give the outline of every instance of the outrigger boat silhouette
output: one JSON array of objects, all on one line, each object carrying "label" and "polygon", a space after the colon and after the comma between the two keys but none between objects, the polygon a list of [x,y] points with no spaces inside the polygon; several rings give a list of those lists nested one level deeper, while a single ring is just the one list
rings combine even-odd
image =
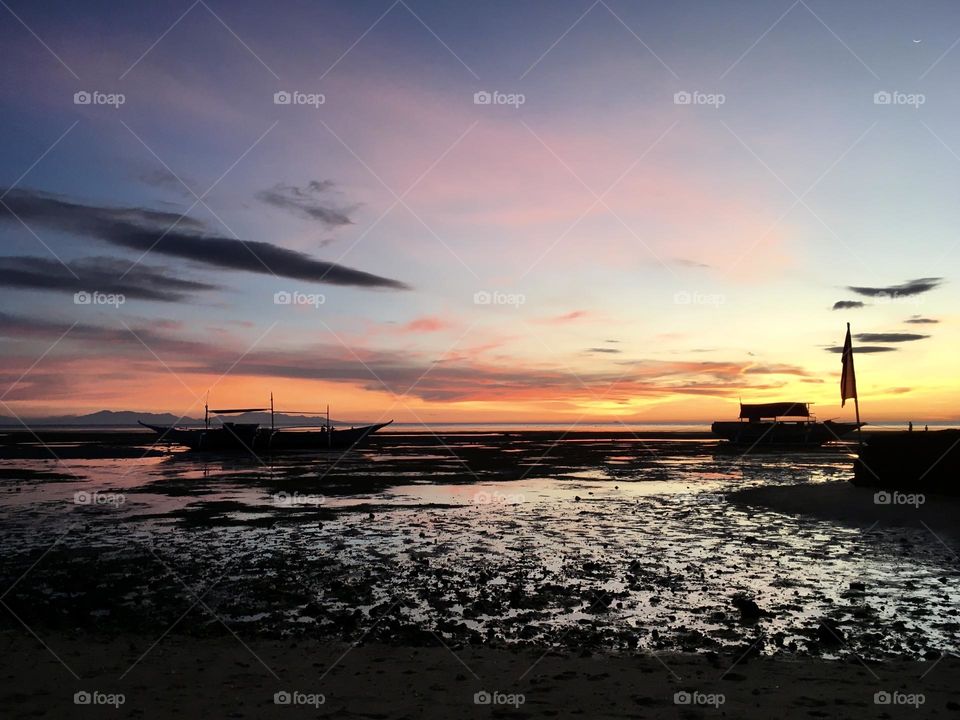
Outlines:
[{"label": "outrigger boat silhouette", "polygon": [[717,421],[710,426],[713,433],[735,445],[760,447],[774,446],[818,447],[829,441],[838,440],[861,427],[864,423],[843,423],[830,420],[820,422],[810,413],[810,402],[775,402],[771,403],[747,404],[741,403],[739,419],[735,421]]},{"label": "outrigger boat silhouette", "polygon": [[[301,451],[344,450],[355,446],[374,433],[393,422],[346,428],[335,428],[330,420],[329,405],[325,412],[305,411],[286,411],[290,414],[325,416],[325,423],[317,430],[306,429],[276,428],[274,401],[271,393],[270,406],[265,408],[244,408],[212,409],[205,403],[204,429],[154,425],[138,421],[139,424],[155,432],[160,436],[159,440],[182,445],[196,451],[225,452],[248,452],[254,454],[269,454],[277,452]],[[210,415],[224,416],[245,414],[255,412],[270,412],[270,428],[265,428],[259,423],[243,423],[223,421],[219,427],[210,427]]]}]

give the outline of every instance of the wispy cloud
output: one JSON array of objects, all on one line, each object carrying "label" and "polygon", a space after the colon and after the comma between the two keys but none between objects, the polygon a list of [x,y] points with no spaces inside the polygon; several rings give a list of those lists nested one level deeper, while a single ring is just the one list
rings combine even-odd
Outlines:
[{"label": "wispy cloud", "polygon": [[904,321],[905,323],[912,324],[938,324],[940,321],[936,319],[923,317],[918,315],[915,315]]},{"label": "wispy cloud", "polygon": [[543,324],[560,324],[574,321],[585,318],[590,314],[584,310],[576,310],[564,314],[537,319],[535,322]]},{"label": "wispy cloud", "polygon": [[200,221],[173,213],[142,208],[128,208],[87,205],[39,191],[13,189],[6,193],[0,209],[0,220],[15,221],[16,216],[26,222],[42,225],[66,233],[92,237],[118,247],[179,258],[225,269],[267,274],[312,282],[373,288],[410,289],[405,283],[334,263],[316,259],[306,254],[263,241],[245,241],[211,234]]},{"label": "wispy cloud", "polygon": [[329,194],[336,185],[330,180],[311,180],[304,187],[279,183],[268,189],[259,192],[256,196],[260,201],[278,208],[289,210],[300,216],[318,221],[327,228],[353,224],[349,215],[356,207],[345,208],[337,207],[330,201]]},{"label": "wispy cloud", "polygon": [[453,326],[451,322],[435,316],[424,316],[413,320],[401,326],[400,332],[407,333],[426,333],[437,332],[448,329]]},{"label": "wispy cloud", "polygon": [[842,300],[834,303],[832,307],[833,310],[850,309],[855,309],[864,307],[864,303],[862,301]]},{"label": "wispy cloud", "polygon": [[744,370],[744,374],[780,374],[801,376],[805,376],[809,374],[807,370],[798,366],[786,364],[770,364],[768,365],[754,365]]},{"label": "wispy cloud", "polygon": [[191,182],[186,180],[182,182],[177,176],[165,168],[160,167],[143,171],[136,177],[139,181],[146,185],[175,193],[186,198],[190,198],[194,196],[186,183]]}]

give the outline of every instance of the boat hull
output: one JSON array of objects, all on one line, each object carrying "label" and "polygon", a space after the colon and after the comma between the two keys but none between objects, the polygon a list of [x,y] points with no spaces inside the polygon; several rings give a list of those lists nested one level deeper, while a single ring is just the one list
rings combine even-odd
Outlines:
[{"label": "boat hull", "polygon": [[721,421],[712,423],[711,429],[713,433],[734,445],[750,447],[818,447],[828,442],[841,439],[861,426],[855,423],[840,423],[828,421],[822,423],[805,421],[797,422],[770,421],[766,422],[757,422]]},{"label": "boat hull", "polygon": [[316,431],[289,431],[264,429],[254,425],[241,425],[229,424],[213,429],[195,429],[153,425],[141,422],[139,424],[156,432],[161,440],[185,446],[194,451],[219,452],[244,452],[254,454],[271,454],[277,452],[321,451],[350,449],[363,441],[375,432],[392,423],[390,422],[346,429],[334,429],[328,434],[326,430]]},{"label": "boat hull", "polygon": [[258,439],[257,451],[274,452],[339,450],[348,449],[362,442],[369,436],[393,422],[391,422],[346,429],[334,429],[328,434],[326,430],[318,431],[263,431]]}]

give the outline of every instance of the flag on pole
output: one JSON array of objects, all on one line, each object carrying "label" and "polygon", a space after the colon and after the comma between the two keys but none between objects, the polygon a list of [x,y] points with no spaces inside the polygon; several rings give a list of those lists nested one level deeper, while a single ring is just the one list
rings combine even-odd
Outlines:
[{"label": "flag on pole", "polygon": [[842,353],[841,397],[843,407],[847,399],[852,398],[857,399],[857,394],[856,379],[854,365],[852,341],[849,322]]}]

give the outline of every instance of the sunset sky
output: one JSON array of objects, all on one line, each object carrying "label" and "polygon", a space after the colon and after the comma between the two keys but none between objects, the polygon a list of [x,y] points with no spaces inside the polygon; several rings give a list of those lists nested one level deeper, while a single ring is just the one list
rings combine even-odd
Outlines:
[{"label": "sunset sky", "polygon": [[331,2],[59,2],[8,0],[0,10],[0,300],[0,414],[26,417],[112,409],[201,414],[206,391],[217,405],[261,404],[272,390],[281,409],[310,410],[332,404],[335,417],[374,421],[694,421],[736,417],[736,401],[811,400],[819,417],[852,418],[839,402],[840,354],[847,321],[853,328],[863,420],[955,420],[960,399],[957,265],[960,260],[960,87],[960,9],[955,2],[626,2],[622,0],[470,3],[414,0]]}]

